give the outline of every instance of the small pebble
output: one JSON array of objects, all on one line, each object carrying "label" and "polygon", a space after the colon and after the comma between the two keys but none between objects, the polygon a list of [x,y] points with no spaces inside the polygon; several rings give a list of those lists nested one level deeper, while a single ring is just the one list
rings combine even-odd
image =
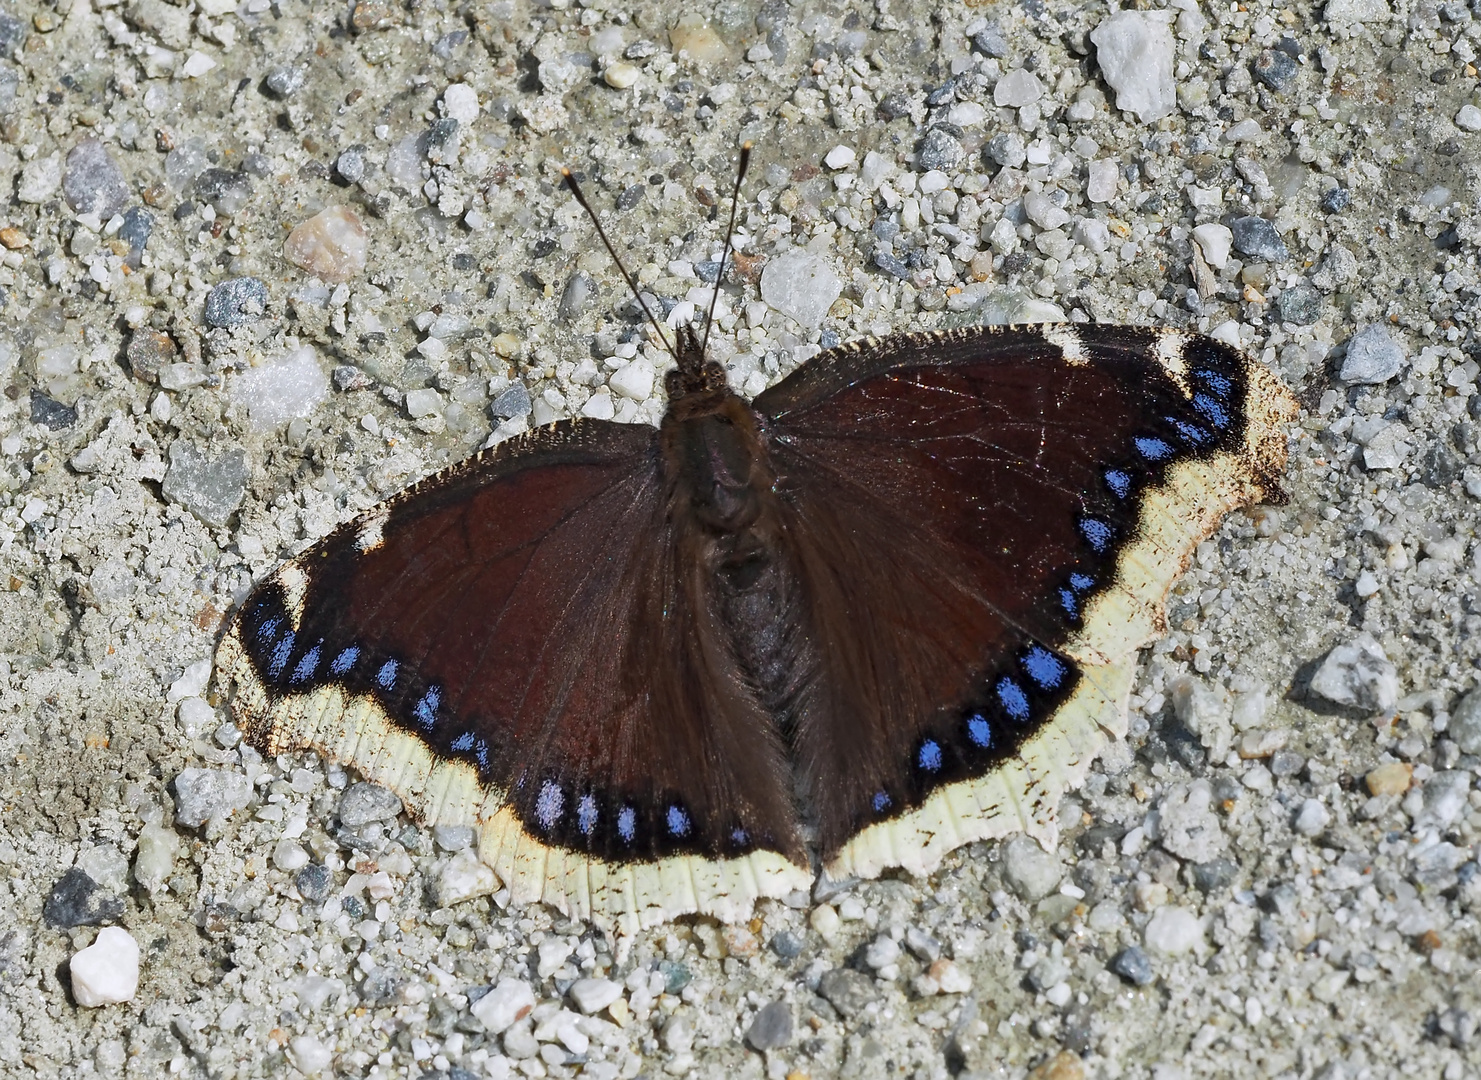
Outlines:
[{"label": "small pebble", "polygon": [[1334,703],[1376,713],[1391,713],[1397,705],[1399,686],[1397,669],[1387,658],[1378,642],[1366,633],[1361,633],[1350,642],[1333,648],[1319,666],[1310,683],[1311,693]]},{"label": "small pebble", "polygon": [[1154,912],[1143,932],[1144,944],[1151,953],[1169,956],[1178,956],[1190,951],[1203,940],[1204,929],[1201,921],[1195,913],[1183,908],[1169,905],[1159,908]]},{"label": "small pebble", "polygon": [[302,88],[306,77],[306,69],[291,65],[280,65],[271,69],[265,77],[264,82],[269,92],[280,99],[289,98]]},{"label": "small pebble", "polygon": [[960,140],[942,128],[933,128],[926,133],[917,155],[917,167],[922,170],[953,170],[965,159],[965,151]]},{"label": "small pebble", "polygon": [[1250,215],[1237,218],[1230,222],[1233,246],[1242,253],[1269,262],[1279,262],[1287,260],[1291,254],[1271,221],[1258,216]]},{"label": "small pebble", "polygon": [[1063,870],[1055,854],[1047,851],[1036,841],[1024,835],[1016,835],[1003,846],[1003,872],[1006,882],[1021,899],[1031,902],[1040,899],[1054,891],[1062,878]]},{"label": "small pebble", "polygon": [[1258,54],[1251,67],[1252,73],[1256,80],[1279,93],[1287,92],[1295,84],[1299,70],[1296,61],[1286,53],[1278,49],[1265,49]]},{"label": "small pebble", "polygon": [[568,991],[571,1001],[583,1014],[591,1015],[607,1008],[622,997],[623,988],[621,984],[605,978],[585,978],[574,981]]},{"label": "small pebble", "polygon": [[1331,214],[1339,213],[1347,209],[1351,203],[1351,194],[1348,188],[1337,186],[1333,186],[1323,193],[1320,202],[1321,209],[1325,212]]},{"label": "small pebble", "polygon": [[745,1042],[759,1053],[789,1045],[793,1036],[793,1016],[791,1007],[786,1002],[772,1001],[758,1010],[745,1034]]},{"label": "small pebble", "polygon": [[1292,826],[1293,830],[1304,836],[1313,837],[1320,835],[1331,821],[1331,815],[1320,800],[1313,798],[1307,798],[1302,803],[1294,818]]},{"label": "small pebble", "polygon": [[970,975],[952,959],[941,958],[933,962],[928,969],[928,975],[937,984],[942,994],[964,994],[970,991],[973,984]]},{"label": "small pebble", "polygon": [[97,925],[118,920],[124,915],[124,903],[122,898],[105,891],[81,867],[71,867],[55,882],[42,906],[42,915],[48,925],[59,928]]},{"label": "small pebble", "polygon": [[503,1033],[515,1024],[529,1015],[536,1005],[536,997],[530,984],[520,979],[507,978],[501,980],[496,986],[472,1005],[470,1011],[483,1025],[486,1031],[491,1034]]},{"label": "small pebble", "polygon": [[330,1067],[333,1061],[333,1051],[312,1035],[300,1035],[291,1039],[288,1044],[287,1057],[294,1068],[308,1076],[318,1075]]},{"label": "small pebble", "polygon": [[310,864],[305,866],[295,875],[294,884],[301,896],[307,900],[317,902],[326,899],[333,885],[333,876],[327,867],[321,864]]},{"label": "small pebble", "polygon": [[610,87],[621,90],[631,88],[638,80],[642,70],[633,64],[618,62],[609,65],[603,72],[603,79]]},{"label": "small pebble", "polygon": [[268,300],[267,288],[261,280],[253,277],[243,277],[225,281],[212,288],[205,301],[204,316],[207,325],[215,327],[229,327],[257,320],[265,313]]},{"label": "small pebble", "polygon": [[872,941],[866,948],[864,954],[864,963],[877,972],[897,964],[901,956],[901,948],[889,935],[881,934]]},{"label": "small pebble", "polygon": [[834,968],[824,974],[818,982],[818,994],[830,1003],[847,1020],[863,1011],[866,1006],[879,999],[875,982],[862,973],[845,968]]},{"label": "small pebble", "polygon": [[1364,780],[1370,794],[1376,796],[1405,794],[1411,786],[1414,767],[1408,762],[1391,762],[1379,766],[1367,773]]},{"label": "small pebble", "polygon": [[[236,447],[211,460],[193,444],[183,439],[177,439],[168,447],[169,469],[161,486],[161,492],[168,500],[184,507],[204,523],[216,527],[224,527],[243,499],[250,472],[244,448]],[[165,367],[161,373],[161,385],[166,385],[164,377]]]},{"label": "small pebble", "polygon": [[1119,951],[1111,959],[1108,966],[1111,971],[1129,983],[1138,986],[1147,986],[1153,981],[1154,975],[1149,957],[1140,947],[1130,946]]},{"label": "small pebble", "polygon": [[789,931],[783,930],[773,936],[769,943],[771,950],[780,958],[786,960],[794,959],[799,956],[803,948],[803,942],[801,938]]},{"label": "small pebble", "polygon": [[303,346],[234,375],[229,385],[228,398],[232,403],[247,410],[253,427],[259,431],[271,430],[295,418],[309,416],[329,395],[329,381],[320,364],[316,350],[311,346]]},{"label": "small pebble", "polygon": [[1473,689],[1463,696],[1451,712],[1449,724],[1446,730],[1447,737],[1456,743],[1463,753],[1481,756],[1481,686]]},{"label": "small pebble", "polygon": [[327,282],[336,283],[348,281],[365,271],[368,254],[367,233],[358,216],[346,206],[330,206],[295,227],[284,241],[283,255],[286,260]]},{"label": "small pebble", "polygon": [[1150,124],[1171,113],[1176,106],[1176,88],[1173,69],[1175,45],[1165,12],[1121,10],[1104,19],[1088,36],[1096,48],[1096,60],[1108,85],[1115,91],[1117,108],[1135,114],[1143,124]]},{"label": "small pebble", "polygon": [[465,83],[460,82],[449,85],[443,92],[442,103],[445,114],[450,118],[456,120],[463,126],[472,125],[480,116],[480,105],[476,90]]},{"label": "small pebble", "polygon": [[1016,68],[1001,76],[994,88],[994,104],[999,106],[1020,107],[1036,102],[1043,96],[1044,90],[1043,84],[1033,72],[1022,68]]},{"label": "small pebble", "polygon": [[274,865],[279,869],[287,873],[291,873],[306,866],[309,861],[309,856],[306,850],[294,840],[288,839],[281,839],[276,846],[272,856]]},{"label": "small pebble", "polygon": [[136,881],[151,895],[159,891],[173,872],[176,853],[179,846],[179,837],[174,831],[157,824],[146,824],[140,833],[135,853],[134,874]]},{"label": "small pebble", "polygon": [[188,768],[177,774],[174,784],[177,805],[175,821],[188,827],[197,827],[216,817],[223,817],[248,806],[252,796],[252,788],[245,774],[221,769]]},{"label": "small pebble", "polygon": [[401,799],[388,789],[378,784],[362,781],[349,785],[340,796],[337,812],[342,825],[354,828],[373,822],[394,820],[402,811]]},{"label": "small pebble", "polygon": [[90,137],[82,140],[68,153],[62,187],[68,206],[78,214],[89,214],[104,222],[123,212],[133,195],[123,172],[100,140]]},{"label": "small pebble", "polygon": [[1464,131],[1474,133],[1481,132],[1481,108],[1469,103],[1462,106],[1454,117],[1454,124]]},{"label": "small pebble", "polygon": [[127,931],[117,927],[104,927],[98,934],[93,943],[72,956],[69,965],[73,996],[79,1005],[90,1008],[130,1001],[137,991],[139,976],[139,945]]},{"label": "small pebble", "polygon": [[494,894],[499,888],[499,881],[493,870],[479,859],[476,853],[470,850],[462,850],[447,859],[439,870],[436,882],[436,896],[438,905],[445,908],[475,897]]},{"label": "small pebble", "polygon": [[1285,288],[1277,298],[1276,305],[1281,321],[1297,325],[1310,325],[1318,321],[1321,315],[1322,299],[1321,294],[1311,285],[1303,283]]},{"label": "small pebble", "polygon": [[1398,376],[1403,367],[1406,355],[1402,345],[1393,339],[1387,327],[1378,323],[1369,323],[1360,327],[1348,340],[1347,349],[1339,375],[1341,381],[1351,384],[1377,385]]},{"label": "small pebble", "polygon": [[131,371],[136,378],[149,383],[156,382],[161,368],[176,361],[178,353],[174,340],[166,333],[146,327],[133,331],[125,350],[125,355]]},{"label": "small pebble", "polygon": [[850,147],[843,145],[836,145],[823,157],[824,164],[829,168],[835,170],[845,169],[853,165],[856,160],[856,152]]},{"label": "small pebble", "polygon": [[801,249],[793,249],[770,260],[762,271],[760,285],[761,298],[773,308],[808,329],[816,328],[842,293],[843,283],[826,259]]},{"label": "small pebble", "polygon": [[250,180],[244,172],[213,167],[206,169],[195,178],[193,193],[198,200],[211,206],[218,215],[230,216],[242,210],[250,199],[252,189]]}]

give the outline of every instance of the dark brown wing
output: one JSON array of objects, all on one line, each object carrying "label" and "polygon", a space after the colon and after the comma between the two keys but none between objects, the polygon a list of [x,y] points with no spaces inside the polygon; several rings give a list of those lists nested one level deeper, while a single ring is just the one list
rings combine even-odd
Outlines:
[{"label": "dark brown wing", "polygon": [[[689,855],[724,861],[764,850],[807,863],[794,827],[786,769],[768,720],[744,689],[715,616],[660,488],[655,431],[648,427],[584,421],[554,425],[518,446],[499,448],[429,479],[337,531],[280,570],[247,599],[223,643],[220,666],[236,679],[238,711],[263,749],[313,744],[390,783],[426,815],[446,818],[448,799],[469,801],[469,783],[440,778],[452,762],[477,783],[471,794],[485,827],[484,856],[508,877],[546,876],[579,856],[589,877],[594,864],[655,864]],[[561,902],[551,889],[590,890],[585,879],[576,886],[529,881],[524,889]]]},{"label": "dark brown wing", "polygon": [[840,351],[831,364],[809,365],[752,402],[766,419],[777,486],[811,605],[819,668],[792,739],[811,785],[824,859],[833,859],[860,830],[922,807],[937,790],[984,777],[1016,755],[1077,696],[1095,689],[1099,667],[1119,662],[1160,630],[1162,598],[1192,549],[1230,507],[1274,495],[1285,442],[1271,433],[1287,407],[1272,378],[1227,347],[1193,336],[1121,328],[982,329],[876,342]]}]

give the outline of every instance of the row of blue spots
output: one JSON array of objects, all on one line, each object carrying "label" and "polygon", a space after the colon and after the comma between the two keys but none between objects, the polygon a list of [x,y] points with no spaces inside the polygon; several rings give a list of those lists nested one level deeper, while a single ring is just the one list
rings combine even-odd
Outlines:
[{"label": "row of blue spots", "polygon": [[360,655],[360,648],[352,645],[341,652],[330,665],[331,672],[337,676],[343,675],[349,671]]},{"label": "row of blue spots", "polygon": [[1212,436],[1201,426],[1185,420],[1170,416],[1163,419],[1177,429],[1185,442],[1195,446],[1201,446]]},{"label": "row of blue spots", "polygon": [[929,772],[939,771],[943,763],[943,755],[940,745],[933,739],[928,738],[921,743],[917,757],[919,769]]},{"label": "row of blue spots", "polygon": [[1198,369],[1193,372],[1193,378],[1207,386],[1216,396],[1227,399],[1233,388],[1233,382],[1228,376],[1210,369]]},{"label": "row of blue spots", "polygon": [[391,691],[395,685],[399,664],[395,659],[387,659],[376,675],[376,681],[384,691]]},{"label": "row of blue spots", "polygon": [[1163,439],[1152,436],[1137,436],[1132,439],[1138,453],[1148,461],[1157,462],[1165,460],[1173,456],[1174,450],[1172,446]]},{"label": "row of blue spots", "polygon": [[[561,784],[548,779],[542,785],[535,804],[535,817],[541,828],[549,832],[555,829],[565,812],[566,796]],[[600,808],[594,795],[587,793],[579,799],[576,808],[576,825],[583,835],[590,836],[595,832],[600,819]],[[680,840],[692,833],[693,823],[688,811],[676,802],[665,808],[665,824],[670,835]],[[617,814],[617,829],[619,837],[630,845],[636,837],[637,819],[635,809],[624,805]],[[744,829],[736,829],[732,834],[732,840],[739,844],[745,843],[748,837]]]},{"label": "row of blue spots", "polygon": [[1213,427],[1221,430],[1228,427],[1230,422],[1229,414],[1219,402],[1209,395],[1202,393],[1196,393],[1193,398],[1194,409]]},{"label": "row of blue spots", "polygon": [[1125,499],[1129,494],[1132,487],[1132,478],[1130,474],[1120,469],[1108,468],[1103,473],[1104,479],[1108,487],[1117,498]]},{"label": "row of blue spots", "polygon": [[981,712],[975,712],[967,716],[966,721],[967,737],[975,745],[981,748],[990,748],[993,743],[991,726],[987,718]]},{"label": "row of blue spots", "polygon": [[490,759],[489,745],[483,738],[477,738],[470,732],[463,732],[451,741],[451,747],[454,751],[463,752],[473,751],[475,759],[481,768],[487,769]]},{"label": "row of blue spots", "polygon": [[892,801],[887,792],[881,790],[874,795],[872,799],[872,808],[877,813],[883,813],[892,805]]},{"label": "row of blue spots", "polygon": [[1025,722],[1031,717],[1030,704],[1026,693],[1016,680],[1009,676],[1001,676],[994,685],[1000,703],[1010,718],[1020,723]]}]

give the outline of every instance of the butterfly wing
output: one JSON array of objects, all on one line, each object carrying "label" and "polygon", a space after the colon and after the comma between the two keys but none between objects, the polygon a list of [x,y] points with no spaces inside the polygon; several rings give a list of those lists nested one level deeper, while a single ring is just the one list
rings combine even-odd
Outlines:
[{"label": "butterfly wing", "polygon": [[1231,508],[1278,495],[1285,448],[1281,425],[1295,405],[1275,378],[1228,347],[1198,336],[1129,328],[981,329],[864,343],[838,351],[831,363],[808,365],[752,403],[768,423],[769,447],[796,557],[810,600],[817,672],[795,724],[794,749],[811,778],[822,851],[831,873],[875,874],[891,864],[925,871],[961,842],[1024,830],[1050,838],[1058,797],[1082,776],[1108,732],[1122,733],[1135,651],[1163,632],[1165,594],[1196,546]]},{"label": "butterfly wing", "polygon": [[782,751],[741,679],[700,580],[683,570],[687,537],[664,501],[653,428],[586,421],[558,424],[438,474],[339,529],[275,573],[247,599],[223,639],[217,666],[237,684],[233,707],[254,743],[269,753],[311,746],[392,787],[425,822],[479,824],[481,854],[519,901],[543,899],[575,915],[653,922],[689,910],[742,915],[758,895],[782,895],[810,881],[792,820]]}]

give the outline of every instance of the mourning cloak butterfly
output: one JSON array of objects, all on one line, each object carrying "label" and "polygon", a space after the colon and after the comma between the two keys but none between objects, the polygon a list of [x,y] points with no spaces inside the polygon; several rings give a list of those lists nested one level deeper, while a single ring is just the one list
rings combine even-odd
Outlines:
[{"label": "mourning cloak butterfly", "polygon": [[310,746],[395,790],[424,822],[478,825],[480,854],[518,901],[543,900],[576,917],[645,925],[697,910],[729,921],[748,917],[755,900],[809,888],[816,874],[873,876],[895,865],[923,875],[959,844],[1020,831],[1053,842],[1056,806],[1110,737],[1123,735],[1136,651],[1164,632],[1164,598],[1195,547],[1232,508],[1279,498],[1292,396],[1269,371],[1211,338],[1141,327],[1067,326],[968,329],[866,340],[826,351],[747,403],[686,328],[666,385],[670,404],[659,428],[582,419],[560,421],[485,451],[421,482],[336,530],[256,587],[233,618],[218,651],[218,670],[236,684],[232,710],[253,744],[269,754]]}]

